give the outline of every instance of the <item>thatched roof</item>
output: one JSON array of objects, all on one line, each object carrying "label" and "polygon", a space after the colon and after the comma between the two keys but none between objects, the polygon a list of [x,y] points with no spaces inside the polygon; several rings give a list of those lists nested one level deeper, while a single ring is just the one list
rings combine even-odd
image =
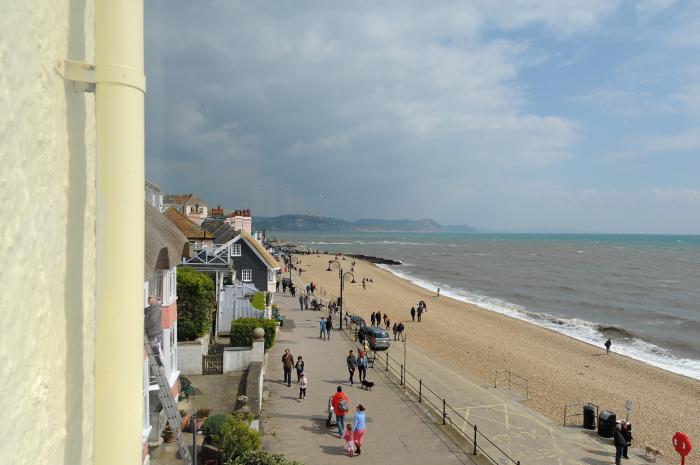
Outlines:
[{"label": "thatched roof", "polygon": [[154,207],[145,201],[145,246],[144,267],[145,279],[151,279],[155,274],[156,270],[168,269],[180,263],[182,257],[189,257],[189,244],[187,239],[177,227]]},{"label": "thatched roof", "polygon": [[280,264],[276,261],[272,255],[264,248],[262,244],[248,233],[246,232],[241,232],[241,236],[249,245],[253,247],[267,264],[270,268],[275,269],[281,268]]},{"label": "thatched roof", "polygon": [[208,231],[202,228],[192,221],[185,215],[172,207],[170,207],[163,213],[189,240],[200,240],[213,239],[214,236]]}]

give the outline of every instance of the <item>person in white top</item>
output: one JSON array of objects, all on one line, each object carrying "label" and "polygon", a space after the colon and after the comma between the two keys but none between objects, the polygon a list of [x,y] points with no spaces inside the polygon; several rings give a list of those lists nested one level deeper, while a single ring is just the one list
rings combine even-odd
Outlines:
[{"label": "person in white top", "polygon": [[299,399],[305,399],[308,380],[305,374],[305,373],[302,372],[299,377]]}]

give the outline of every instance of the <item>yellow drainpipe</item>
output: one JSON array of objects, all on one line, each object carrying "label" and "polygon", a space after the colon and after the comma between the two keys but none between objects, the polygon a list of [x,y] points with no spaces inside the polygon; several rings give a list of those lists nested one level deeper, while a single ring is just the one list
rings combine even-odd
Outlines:
[{"label": "yellow drainpipe", "polygon": [[95,0],[95,75],[97,143],[97,290],[95,465],[136,465],[141,463],[142,441],[143,356],[144,210],[144,95],[145,91],[143,25],[143,0]]}]

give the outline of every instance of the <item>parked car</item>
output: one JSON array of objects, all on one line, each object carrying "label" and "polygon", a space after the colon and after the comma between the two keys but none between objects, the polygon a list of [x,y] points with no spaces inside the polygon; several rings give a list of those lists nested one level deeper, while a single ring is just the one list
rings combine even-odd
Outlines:
[{"label": "parked car", "polygon": [[381,328],[373,326],[365,329],[366,333],[367,341],[371,349],[375,351],[381,350],[385,350],[389,348],[391,340],[388,332]]}]

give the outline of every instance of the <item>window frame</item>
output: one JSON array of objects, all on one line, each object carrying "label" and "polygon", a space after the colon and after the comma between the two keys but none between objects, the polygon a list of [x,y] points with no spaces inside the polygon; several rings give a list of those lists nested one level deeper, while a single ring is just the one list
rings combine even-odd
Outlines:
[{"label": "window frame", "polygon": [[[252,269],[241,269],[241,281],[244,282],[252,282],[253,278]],[[247,278],[246,280],[246,276],[247,274]]]},{"label": "window frame", "polygon": [[242,256],[242,245],[239,243],[234,243],[232,244],[231,245],[231,256],[238,257]]}]

